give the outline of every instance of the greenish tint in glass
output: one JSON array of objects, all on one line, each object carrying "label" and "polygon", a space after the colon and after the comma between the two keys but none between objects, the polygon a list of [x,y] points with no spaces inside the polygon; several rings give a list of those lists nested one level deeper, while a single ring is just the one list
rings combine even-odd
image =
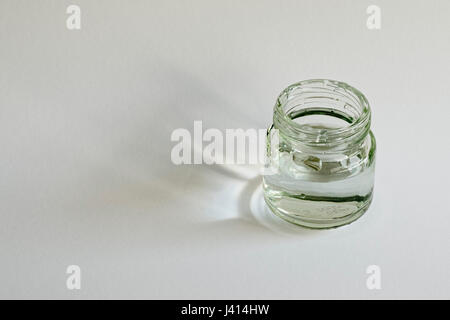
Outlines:
[{"label": "greenish tint in glass", "polygon": [[[276,173],[264,176],[264,194],[266,202],[272,211],[285,220],[305,227],[322,229],[336,227],[350,223],[362,216],[371,203],[374,183],[375,155],[376,145],[374,135],[370,130],[371,114],[369,103],[361,92],[345,83],[331,80],[318,79],[302,81],[288,87],[279,95],[274,110],[273,123],[268,132],[268,154],[269,166],[277,168]],[[271,145],[270,137],[273,129],[278,129],[278,146],[275,150]]]}]

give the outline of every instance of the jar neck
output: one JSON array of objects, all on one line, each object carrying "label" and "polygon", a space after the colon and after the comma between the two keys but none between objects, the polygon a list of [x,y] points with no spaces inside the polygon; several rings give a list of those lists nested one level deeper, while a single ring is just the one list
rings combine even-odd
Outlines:
[{"label": "jar neck", "polygon": [[324,152],[338,150],[351,149],[363,142],[369,133],[370,129],[371,115],[369,103],[361,92],[345,83],[331,80],[318,79],[302,81],[288,87],[279,95],[274,109],[273,124],[274,128],[279,130],[280,137],[288,139],[294,144],[311,148],[316,148]]}]

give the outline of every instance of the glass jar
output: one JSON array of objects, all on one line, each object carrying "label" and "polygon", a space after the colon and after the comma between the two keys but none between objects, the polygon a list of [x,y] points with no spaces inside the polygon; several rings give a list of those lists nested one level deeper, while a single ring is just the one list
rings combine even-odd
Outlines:
[{"label": "glass jar", "polygon": [[[264,197],[271,210],[280,217],[292,223],[311,228],[332,228],[350,223],[359,218],[368,208],[371,202],[374,182],[375,154],[376,146],[374,135],[370,130],[371,114],[369,103],[361,92],[345,83],[331,80],[318,79],[302,81],[288,87],[279,95],[274,108],[273,123],[268,132],[268,144],[267,153],[268,165],[273,169],[264,175]],[[276,144],[273,136],[277,137]]]}]

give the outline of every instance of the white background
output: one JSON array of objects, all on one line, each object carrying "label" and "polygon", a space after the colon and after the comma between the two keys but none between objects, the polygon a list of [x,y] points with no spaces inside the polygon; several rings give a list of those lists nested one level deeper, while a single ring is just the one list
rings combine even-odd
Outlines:
[{"label": "white background", "polygon": [[[449,1],[241,1],[32,1],[0,0],[0,298],[272,298],[450,298],[449,255],[450,206],[449,201],[449,97],[450,5]],[[205,128],[265,128],[270,125],[275,97],[288,85],[308,78],[329,78],[347,82],[364,92],[372,105],[373,128],[378,144],[374,201],[366,215],[351,225],[330,231],[308,231],[285,223],[267,212],[261,199],[260,178],[243,167],[197,166],[175,166],[170,160],[172,130],[181,127],[193,131],[193,120],[202,120]],[[66,27],[66,7],[77,3],[82,9],[82,30],[69,31]],[[373,264],[381,266],[382,290],[371,291],[366,288],[366,267]],[[373,3],[381,7],[381,30],[366,29],[366,8]],[[67,265],[79,265],[82,271],[81,290],[66,289]]]}]

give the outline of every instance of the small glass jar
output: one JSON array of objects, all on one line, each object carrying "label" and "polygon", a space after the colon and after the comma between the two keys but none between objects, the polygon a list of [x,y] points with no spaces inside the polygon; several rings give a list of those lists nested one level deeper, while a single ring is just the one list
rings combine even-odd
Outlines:
[{"label": "small glass jar", "polygon": [[[292,223],[311,228],[332,228],[350,223],[359,218],[368,208],[371,202],[374,182],[375,154],[376,146],[374,135],[370,130],[371,114],[369,103],[361,92],[345,83],[331,80],[318,79],[302,81],[286,88],[279,96],[274,108],[273,123],[268,132],[268,143],[267,154],[268,164],[272,169],[270,174],[265,174],[263,186],[266,203],[275,214]],[[274,141],[274,132],[277,136],[276,147]]]}]

